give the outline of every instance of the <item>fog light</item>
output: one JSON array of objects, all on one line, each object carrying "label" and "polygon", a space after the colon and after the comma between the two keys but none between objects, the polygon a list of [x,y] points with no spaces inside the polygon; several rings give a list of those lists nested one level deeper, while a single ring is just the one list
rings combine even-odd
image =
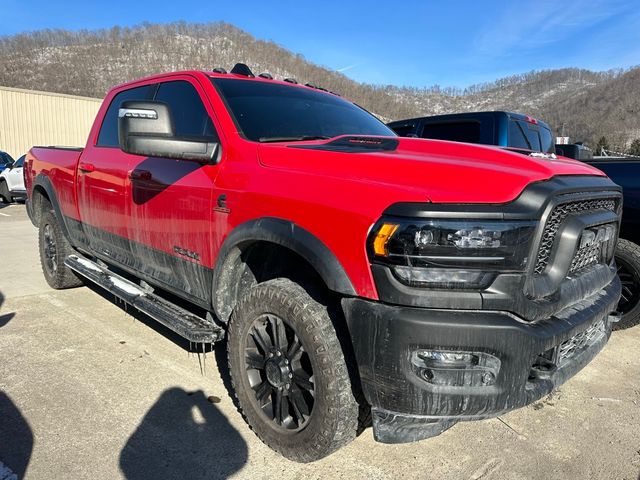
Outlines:
[{"label": "fog light", "polygon": [[433,385],[458,387],[469,386],[475,386],[479,387],[495,385],[502,361],[490,354],[482,352],[447,351],[419,349],[412,352],[411,361],[415,373],[423,380]]},{"label": "fog light", "polygon": [[429,364],[442,364],[442,366],[463,368],[478,364],[478,357],[470,353],[458,352],[427,351],[426,351],[419,351],[418,356]]}]

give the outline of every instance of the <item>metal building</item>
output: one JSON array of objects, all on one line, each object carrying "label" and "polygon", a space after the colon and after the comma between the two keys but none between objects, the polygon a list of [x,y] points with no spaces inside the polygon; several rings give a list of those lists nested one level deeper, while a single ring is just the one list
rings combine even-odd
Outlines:
[{"label": "metal building", "polygon": [[6,151],[16,159],[34,145],[80,146],[84,147],[89,132],[101,103],[100,99],[4,87],[0,87],[0,150]]}]

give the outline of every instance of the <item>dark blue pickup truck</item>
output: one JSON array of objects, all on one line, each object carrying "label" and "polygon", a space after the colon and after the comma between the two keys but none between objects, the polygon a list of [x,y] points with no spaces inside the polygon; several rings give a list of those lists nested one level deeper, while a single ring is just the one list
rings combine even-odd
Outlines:
[{"label": "dark blue pickup truck", "polygon": [[513,112],[499,111],[490,112],[473,112],[422,117],[397,121],[388,124],[398,135],[415,137],[500,146],[530,152],[555,153],[555,139],[549,126],[545,123],[529,116]]},{"label": "dark blue pickup truck", "polygon": [[640,323],[640,157],[593,157],[595,158],[582,160],[602,171],[617,184],[623,188],[623,212],[621,228],[615,256],[622,285],[622,296],[617,309],[624,315],[617,328],[628,327]]},{"label": "dark blue pickup truck", "polygon": [[391,122],[387,125],[401,136],[405,136],[500,146],[526,154],[557,154],[586,162],[601,170],[611,178],[614,182],[623,187],[623,212],[621,230],[616,249],[615,259],[622,284],[622,296],[617,308],[623,317],[615,328],[620,329],[640,324],[640,158],[593,157],[590,150],[582,145],[555,145],[554,136],[549,126],[544,122],[523,114],[502,111],[463,113],[421,117]]}]

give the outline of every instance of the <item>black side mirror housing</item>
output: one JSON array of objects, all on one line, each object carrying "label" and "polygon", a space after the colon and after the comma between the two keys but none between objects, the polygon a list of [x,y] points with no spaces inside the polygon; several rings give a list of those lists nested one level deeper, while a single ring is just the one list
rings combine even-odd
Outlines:
[{"label": "black side mirror housing", "polygon": [[118,123],[119,142],[121,150],[128,153],[150,157],[160,157],[193,161],[201,163],[213,163],[219,144],[211,141],[197,139],[176,137],[173,121],[169,106],[165,102],[145,101],[127,101],[122,103],[119,110]]}]

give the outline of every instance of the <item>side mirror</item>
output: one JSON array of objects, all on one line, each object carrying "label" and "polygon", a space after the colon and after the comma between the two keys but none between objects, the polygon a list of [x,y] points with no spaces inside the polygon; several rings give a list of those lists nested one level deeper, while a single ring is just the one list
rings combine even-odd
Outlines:
[{"label": "side mirror", "polygon": [[132,154],[150,157],[162,157],[208,163],[212,162],[217,152],[219,143],[214,142],[176,137],[171,113],[168,105],[163,102],[141,101],[126,101],[121,104],[119,111],[118,128],[120,148],[125,152]]}]

